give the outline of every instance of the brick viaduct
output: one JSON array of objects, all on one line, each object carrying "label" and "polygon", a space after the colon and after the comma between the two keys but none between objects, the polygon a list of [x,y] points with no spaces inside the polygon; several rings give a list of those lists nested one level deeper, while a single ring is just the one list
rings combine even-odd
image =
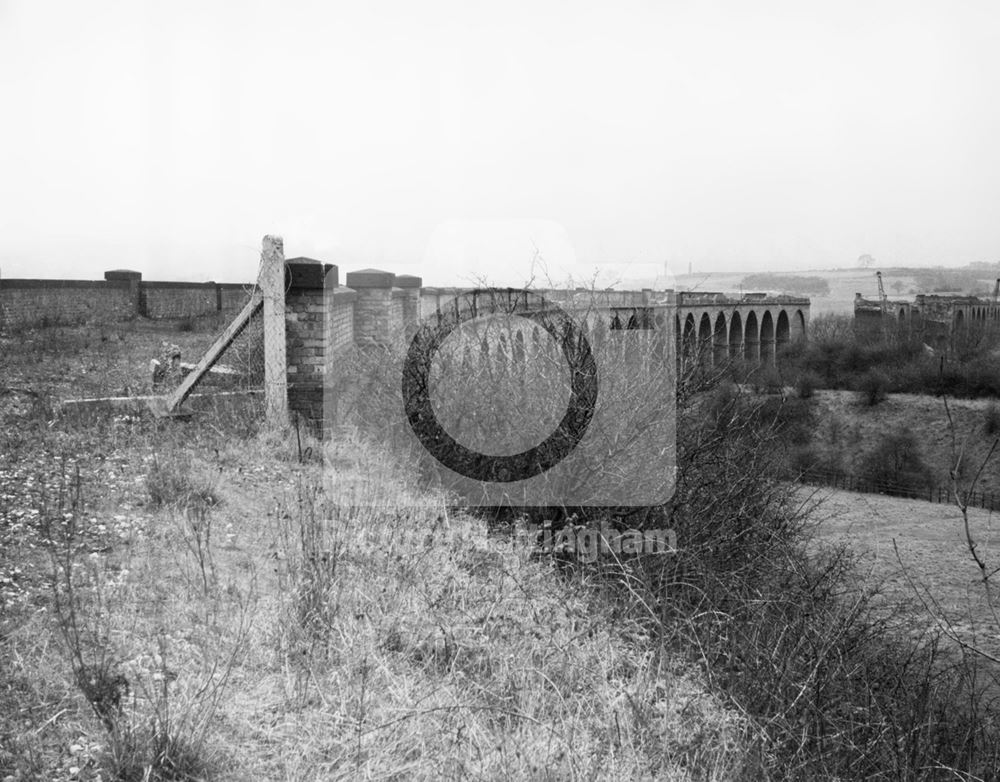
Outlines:
[{"label": "brick viaduct", "polygon": [[[286,331],[289,408],[312,421],[332,420],[324,409],[323,377],[336,371],[339,354],[347,345],[395,341],[427,316],[444,306],[464,289],[423,287],[421,278],[373,269],[348,272],[341,286],[337,267],[307,258],[296,258],[286,261]],[[808,298],[751,294],[735,297],[717,293],[683,293],[644,291],[592,291],[579,289],[539,291],[560,305],[586,299],[595,305],[594,311],[612,327],[615,320],[624,328],[641,321],[646,327],[665,328],[665,316],[674,315],[674,328],[679,354],[692,357],[704,364],[719,365],[731,359],[773,365],[782,346],[792,341],[806,338],[809,318]]]}]

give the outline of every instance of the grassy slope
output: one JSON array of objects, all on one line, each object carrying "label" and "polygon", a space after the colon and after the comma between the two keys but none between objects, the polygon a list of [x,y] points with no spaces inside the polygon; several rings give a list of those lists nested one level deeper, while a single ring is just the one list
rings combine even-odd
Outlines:
[{"label": "grassy slope", "polygon": [[[859,403],[857,394],[847,391],[824,390],[816,392],[817,425],[813,443],[822,453],[838,456],[843,469],[854,472],[863,453],[871,450],[882,436],[908,429],[914,433],[920,446],[922,458],[931,469],[935,484],[947,486],[958,455],[963,452],[962,486],[968,485],[996,439],[996,435],[988,435],[983,427],[990,400],[949,399],[948,403],[954,425],[952,430],[942,399],[931,396],[907,394],[890,394],[887,400],[874,407],[869,407]],[[994,453],[984,469],[976,489],[1000,493],[1000,454]]]},{"label": "grassy slope", "polygon": [[[814,517],[820,540],[846,541],[861,557],[864,587],[871,590],[880,590],[894,622],[916,633],[938,624],[953,631],[961,639],[993,654],[1000,654],[1000,628],[988,605],[979,572],[967,549],[963,519],[955,506],[877,495],[857,494],[820,488],[803,492],[803,500],[816,506]],[[986,510],[969,509],[970,531],[981,555],[995,567],[1000,566],[1000,521]]]},{"label": "grassy slope", "polygon": [[[326,453],[329,466],[299,461],[293,435],[273,433],[238,442],[218,430],[218,421],[158,426],[122,417],[99,431],[47,423],[23,395],[4,394],[4,437],[0,443],[3,611],[0,620],[0,779],[95,779],[100,766],[135,767],[140,778],[154,726],[193,748],[190,769],[207,760],[216,779],[459,778],[642,779],[731,778],[740,762],[744,722],[707,692],[698,675],[652,649],[641,626],[625,621],[583,575],[559,576],[549,563],[533,561],[526,544],[488,537],[482,522],[448,515],[440,498],[415,495],[399,466],[353,442]],[[122,701],[136,740],[111,739],[77,688],[46,584],[47,560],[37,532],[42,488],[50,499],[49,516],[60,522],[66,509],[50,506],[64,473],[71,476],[80,466],[86,506],[74,510],[81,653],[90,665],[103,658],[130,683]],[[140,368],[150,352],[144,342],[123,361],[99,339],[77,349],[89,332],[61,332],[71,351],[14,351],[15,342],[4,339],[5,383],[23,390],[64,392],[85,366]],[[106,377],[75,393],[113,392],[118,379]],[[179,342],[175,334],[148,334],[153,353],[161,337]],[[165,504],[151,502],[151,484]]]}]

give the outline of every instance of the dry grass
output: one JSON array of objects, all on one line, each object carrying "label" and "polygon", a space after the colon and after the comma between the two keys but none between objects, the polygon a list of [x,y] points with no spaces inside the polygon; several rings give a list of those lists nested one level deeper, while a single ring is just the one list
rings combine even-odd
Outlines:
[{"label": "dry grass", "polygon": [[[750,723],[708,690],[699,672],[655,646],[647,629],[617,613],[585,573],[567,574],[547,560],[535,560],[527,542],[489,535],[483,521],[447,512],[443,498],[416,493],[404,468],[349,438],[326,450],[308,437],[301,452],[294,431],[264,432],[245,440],[232,437],[211,419],[166,427],[122,416],[99,426],[50,424],[32,408],[7,407],[4,420],[30,424],[26,434],[3,438],[0,479],[4,493],[0,637],[0,780],[191,779],[729,779],[740,774]],[[17,382],[49,390],[53,362],[23,362]],[[79,469],[82,502],[73,507],[64,489],[72,486]]]},{"label": "dry grass", "polygon": [[[847,542],[860,555],[865,588],[878,591],[893,623],[907,632],[918,633],[941,622],[947,628],[952,628],[963,640],[992,654],[1000,654],[1000,627],[993,626],[979,570],[967,550],[961,514],[955,506],[879,495],[855,494],[822,488],[808,491],[809,502],[817,504],[814,519],[821,539]],[[1000,563],[1000,520],[988,511],[971,508],[969,512],[971,530],[979,546],[979,553],[993,563]]]},{"label": "dry grass", "polygon": [[[483,522],[448,515],[441,500],[412,494],[396,469],[357,446],[341,446],[333,456],[340,467],[325,478],[320,467],[272,459],[274,435],[224,451],[204,470],[213,472],[221,502],[211,511],[210,565],[198,556],[190,519],[176,502],[164,504],[121,548],[84,555],[77,576],[85,660],[99,653],[130,684],[124,712],[133,731],[167,718],[216,779],[457,778],[728,779],[740,763],[743,722],[706,692],[697,675],[651,650],[641,628],[618,618],[593,598],[584,577],[566,580],[549,563],[533,561],[526,543],[488,537]],[[111,756],[130,746],[110,737],[72,686],[73,677],[50,611],[21,606],[21,620],[5,632],[4,649],[13,666],[4,675],[33,689],[31,700],[49,709],[6,722],[11,746],[37,755],[48,775],[83,779],[98,768],[127,769],[129,760]]]},{"label": "dry grass", "polygon": [[[787,488],[757,479],[745,461],[766,452],[751,426],[692,428],[684,511],[670,519],[698,549],[681,558],[649,563],[657,578],[609,578],[597,568],[558,568],[516,538],[491,535],[482,520],[449,512],[442,497],[415,491],[411,468],[343,433],[330,448],[286,430],[237,437],[218,417],[164,426],[124,417],[98,424],[58,424],[31,408],[0,410],[5,423],[20,420],[26,425],[1,436],[0,574],[22,571],[0,590],[0,780],[12,779],[668,779],[845,778],[845,770],[864,767],[871,778],[936,778],[925,762],[940,755],[953,767],[983,769],[994,755],[961,756],[963,736],[994,736],[961,723],[950,680],[921,665],[916,647],[896,649],[851,603],[838,602],[841,566],[807,562],[781,540],[795,531],[781,501]],[[59,487],[72,486],[79,470],[84,504],[67,505]],[[16,369],[25,383],[52,371],[48,362]]]}]

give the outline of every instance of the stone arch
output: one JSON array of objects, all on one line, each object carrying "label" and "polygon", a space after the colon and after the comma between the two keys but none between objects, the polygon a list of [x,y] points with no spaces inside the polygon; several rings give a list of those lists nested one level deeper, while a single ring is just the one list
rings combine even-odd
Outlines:
[{"label": "stone arch", "polygon": [[729,357],[732,359],[742,359],[743,337],[743,327],[741,315],[738,311],[734,311],[730,319],[729,338]]},{"label": "stone arch", "polygon": [[690,359],[696,356],[697,347],[696,340],[697,336],[694,315],[689,313],[686,318],[684,324],[682,338],[682,353],[684,357]]},{"label": "stone arch", "polygon": [[775,329],[772,314],[770,310],[766,310],[761,318],[760,331],[760,345],[761,363],[770,364],[774,363],[775,357]]},{"label": "stone arch", "polygon": [[759,361],[760,355],[759,332],[757,318],[755,312],[751,311],[747,315],[744,333],[744,357],[747,362],[755,362]]},{"label": "stone arch", "polygon": [[793,338],[797,340],[804,339],[806,336],[806,331],[805,318],[803,312],[797,309],[792,318],[791,326]]},{"label": "stone arch", "polygon": [[778,315],[775,327],[775,338],[777,349],[780,352],[782,348],[788,344],[790,340],[790,326],[788,314],[785,310],[781,310]]},{"label": "stone arch", "polygon": [[960,309],[958,309],[955,314],[955,319],[954,324],[956,329],[964,328],[965,322],[965,317],[964,312]]},{"label": "stone arch", "polygon": [[716,318],[715,323],[713,339],[713,361],[716,365],[720,365],[726,361],[728,354],[728,332],[725,314],[720,312]]},{"label": "stone arch", "polygon": [[700,318],[698,333],[698,350],[699,360],[704,360],[709,364],[711,361],[711,349],[712,331],[711,316],[705,311]]}]

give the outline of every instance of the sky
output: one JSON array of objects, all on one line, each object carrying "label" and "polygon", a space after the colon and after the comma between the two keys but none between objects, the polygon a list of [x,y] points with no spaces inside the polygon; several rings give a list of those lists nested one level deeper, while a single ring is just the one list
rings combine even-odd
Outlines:
[{"label": "sky", "polygon": [[263,234],[280,234],[288,257],[307,256],[338,264],[343,272],[369,267],[422,276],[426,284],[557,282],[666,277],[667,273],[848,267],[866,253],[883,265],[961,264],[1000,258],[1000,4],[959,2],[756,2],[516,1],[330,2],[227,0],[189,2],[0,0],[0,277],[99,278],[107,268],[136,268],[148,279],[244,281],[255,277]]}]

